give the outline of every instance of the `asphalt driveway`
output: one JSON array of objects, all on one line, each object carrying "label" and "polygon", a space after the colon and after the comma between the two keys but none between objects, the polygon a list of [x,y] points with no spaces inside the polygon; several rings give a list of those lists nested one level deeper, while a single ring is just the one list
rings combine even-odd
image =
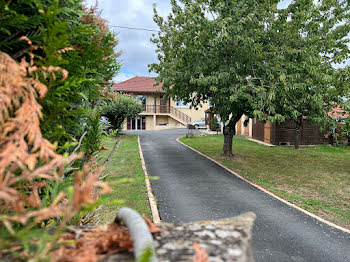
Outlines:
[{"label": "asphalt driveway", "polygon": [[343,262],[350,261],[350,235],[327,225],[283,203],[246,182],[236,177],[226,170],[200,155],[177,142],[176,138],[185,135],[187,129],[178,129],[176,130],[154,131],[146,131],[132,132],[140,135],[141,145],[148,171],[151,176],[158,176],[159,180],[153,180],[152,185],[158,205],[161,218],[164,222],[184,222],[232,217],[248,211],[254,212],[257,216],[253,232],[253,249],[255,261],[292,261]]}]

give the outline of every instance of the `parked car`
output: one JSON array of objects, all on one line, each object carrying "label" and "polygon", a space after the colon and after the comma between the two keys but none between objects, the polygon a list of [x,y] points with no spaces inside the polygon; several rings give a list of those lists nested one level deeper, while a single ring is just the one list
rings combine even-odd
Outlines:
[{"label": "parked car", "polygon": [[102,126],[103,130],[109,133],[110,131],[111,129],[112,131],[112,127],[110,123],[106,117],[102,116],[100,119],[100,123]]},{"label": "parked car", "polygon": [[201,120],[193,122],[189,122],[189,127],[193,127],[197,129],[200,128],[206,128],[205,118],[202,118]]}]

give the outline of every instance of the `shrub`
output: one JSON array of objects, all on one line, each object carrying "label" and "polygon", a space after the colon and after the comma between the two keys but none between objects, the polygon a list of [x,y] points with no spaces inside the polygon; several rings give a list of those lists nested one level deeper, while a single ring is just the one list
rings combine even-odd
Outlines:
[{"label": "shrub", "polygon": [[83,124],[91,115],[91,111],[97,104],[101,96],[101,90],[111,85],[113,77],[118,73],[120,66],[118,59],[120,53],[116,53],[114,49],[118,43],[116,36],[108,27],[107,22],[102,18],[96,6],[89,9],[85,8],[80,0],[61,1],[53,0],[28,0],[24,1],[1,1],[0,6],[0,51],[5,52],[16,60],[20,60],[24,55],[28,57],[28,52],[31,47],[28,43],[19,40],[19,36],[26,35],[35,46],[41,46],[42,48],[33,50],[32,66],[41,67],[60,67],[70,72],[65,82],[56,81],[54,76],[39,79],[48,87],[46,97],[38,102],[43,108],[43,116],[41,120],[41,129],[44,137],[53,143],[57,142],[59,146],[79,138],[85,131]]},{"label": "shrub", "polygon": [[216,116],[213,116],[212,120],[211,121],[211,130],[213,131],[217,131],[219,128],[218,120]]},{"label": "shrub", "polygon": [[[44,138],[40,129],[40,120],[42,116],[41,107],[37,100],[43,99],[47,91],[47,87],[30,75],[52,75],[59,71],[66,78],[67,72],[60,67],[50,68],[32,66],[23,59],[21,63],[17,63],[6,54],[0,52],[0,142],[0,223],[5,226],[11,235],[4,238],[0,246],[1,251],[9,247],[5,245],[19,244],[23,252],[23,246],[35,246],[32,237],[28,237],[28,230],[40,224],[46,225],[54,223],[56,217],[61,217],[60,229],[87,203],[92,203],[97,197],[97,187],[105,188],[101,193],[108,191],[107,185],[99,181],[99,176],[101,172],[100,168],[89,169],[86,165],[81,172],[76,172],[72,186],[59,190],[62,183],[60,178],[65,170],[65,165],[72,162],[81,157],[81,155],[62,156],[56,153],[57,147]],[[54,242],[44,243],[45,248],[37,248],[38,255],[41,259],[47,255],[60,231],[52,237]],[[17,242],[10,241],[14,236]],[[28,39],[31,48],[35,48]]]},{"label": "shrub", "polygon": [[127,118],[134,118],[138,116],[142,111],[142,105],[137,102],[135,98],[128,96],[120,95],[116,95],[112,98],[103,100],[100,104],[101,115],[107,117],[111,124],[113,128],[121,130],[123,126],[124,120]]}]

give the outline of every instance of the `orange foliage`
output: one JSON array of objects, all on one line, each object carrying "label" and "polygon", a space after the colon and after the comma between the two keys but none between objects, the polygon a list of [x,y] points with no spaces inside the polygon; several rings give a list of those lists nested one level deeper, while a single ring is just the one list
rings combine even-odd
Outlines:
[{"label": "orange foliage", "polygon": [[193,262],[209,262],[208,257],[208,255],[204,249],[200,247],[200,245],[196,242],[194,242],[193,245],[195,251],[195,255],[193,257]]},{"label": "orange foliage", "polygon": [[[36,183],[36,178],[57,179],[57,174],[56,170],[61,171],[63,167],[63,157],[55,153],[56,148],[47,140],[43,138],[40,130],[41,106],[37,103],[37,98],[41,99],[45,96],[47,89],[45,85],[27,76],[28,71],[30,68],[27,62],[23,58],[20,64],[17,63],[4,53],[0,53],[0,82],[1,86],[0,91],[0,109],[1,107],[0,117],[0,200],[5,201],[7,207],[11,207],[17,212],[23,212],[26,206],[37,207],[40,202],[38,194],[38,187]],[[25,199],[16,189],[19,182],[23,185],[31,188],[30,195]],[[48,165],[44,165],[34,170],[39,162],[44,162]],[[18,175],[14,174],[20,170],[22,172]],[[72,156],[70,160],[78,156]]]},{"label": "orange foliage", "polygon": [[163,229],[158,227],[153,223],[143,214],[142,215],[142,216],[146,223],[150,232],[151,234],[152,232],[153,237],[156,239],[158,233],[165,232],[165,229]]},{"label": "orange foliage", "polygon": [[[64,170],[64,165],[78,159],[81,155],[72,155],[66,158],[56,153],[56,147],[43,137],[40,129],[41,107],[38,103],[37,99],[43,99],[47,91],[47,87],[38,80],[38,72],[45,76],[48,72],[56,80],[55,73],[60,72],[65,80],[69,72],[57,67],[34,67],[32,59],[29,64],[24,59],[18,64],[6,54],[0,52],[0,185],[0,211],[1,215],[0,220],[12,234],[11,222],[18,222],[24,225],[31,219],[38,222],[51,217],[62,216],[67,220],[77,212],[84,203],[92,203],[96,198],[96,187],[103,187],[102,193],[108,191],[107,185],[99,181],[99,176],[102,170],[96,167],[92,170],[85,167],[83,171],[76,175],[74,187],[73,204],[68,203],[65,193],[60,193],[47,208],[41,208],[42,204],[39,191],[47,185],[46,180],[58,180]],[[31,46],[30,50],[35,50],[29,39],[25,38],[20,38],[27,41]],[[36,78],[30,76],[34,74]]]},{"label": "orange foliage", "polygon": [[[74,188],[74,193],[72,203],[72,208],[74,212],[78,212],[83,204],[88,203],[93,203],[96,199],[96,193],[95,188],[100,187],[103,189],[99,194],[109,193],[110,189],[106,183],[99,181],[99,177],[101,172],[102,171],[95,168],[96,172],[91,172],[85,165],[84,172],[80,172],[75,175]],[[82,174],[90,174],[84,179],[83,180],[84,175]]]},{"label": "orange foliage", "polygon": [[[102,10],[98,10],[98,3],[96,0],[95,6],[92,7],[87,10],[87,13],[84,15],[82,20],[83,24],[89,24],[93,25],[98,26],[100,27],[101,33],[99,37],[98,38],[98,47],[101,43],[102,39],[103,39],[108,27],[107,22],[107,20],[103,19],[101,16]],[[88,9],[86,8],[84,7],[84,10]]]},{"label": "orange foliage", "polygon": [[[96,226],[84,234],[81,231],[82,237],[78,239],[76,245],[72,247],[68,246],[62,246],[51,254],[52,260],[55,262],[80,262],[94,262],[100,260],[103,256],[125,251],[132,251],[133,247],[133,242],[127,229],[114,224],[106,226]],[[76,235],[71,233],[67,233],[62,238],[64,241],[76,239]]]},{"label": "orange foliage", "polygon": [[[102,39],[104,38],[108,28],[108,21],[102,18],[101,15],[102,10],[98,10],[98,3],[96,0],[95,6],[88,8],[84,7],[84,10],[87,11],[82,20],[83,24],[90,24],[96,26],[100,28],[100,32],[99,36],[97,33],[95,36],[96,41],[97,39],[97,45],[100,46],[101,44]],[[104,61],[116,56],[119,56],[123,53],[120,51],[116,53],[114,53],[102,59],[104,60]],[[109,42],[111,45],[116,44],[118,44],[119,40],[115,38],[114,40]],[[107,50],[112,47],[108,46],[107,46],[103,48],[105,49],[103,50]]]}]

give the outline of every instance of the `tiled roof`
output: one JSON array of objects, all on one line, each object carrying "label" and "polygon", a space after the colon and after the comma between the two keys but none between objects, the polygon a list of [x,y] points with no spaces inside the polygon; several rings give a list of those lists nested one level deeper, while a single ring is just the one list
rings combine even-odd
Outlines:
[{"label": "tiled roof", "polygon": [[153,86],[155,82],[155,78],[153,77],[141,77],[137,76],[133,78],[132,78],[120,83],[113,85],[112,89],[115,91],[134,92],[157,92],[155,91],[163,92],[162,87],[162,83],[156,86]]}]

